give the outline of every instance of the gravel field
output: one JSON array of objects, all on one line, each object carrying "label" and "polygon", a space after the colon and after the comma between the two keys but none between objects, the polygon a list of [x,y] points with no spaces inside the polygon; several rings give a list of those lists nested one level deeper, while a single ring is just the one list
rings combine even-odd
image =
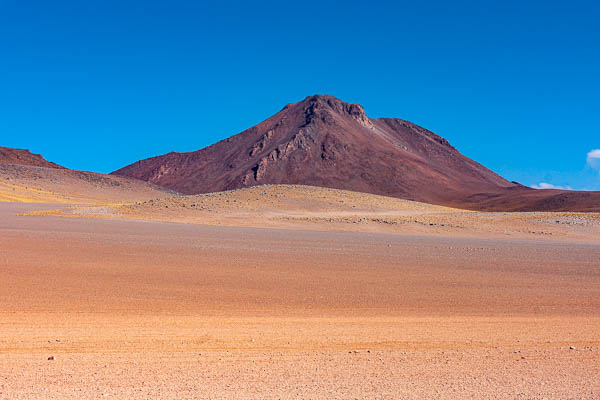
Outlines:
[{"label": "gravel field", "polygon": [[[327,223],[311,222],[318,230],[295,224],[294,229],[220,226],[94,218],[61,218],[45,216],[17,216],[34,210],[55,209],[55,205],[0,203],[0,281],[0,399],[69,399],[92,398],[146,399],[306,398],[475,399],[598,399],[600,395],[600,292],[600,242],[589,234],[553,236],[476,234],[460,236],[439,231],[332,231]],[[498,214],[499,224],[507,224],[506,215]]]}]

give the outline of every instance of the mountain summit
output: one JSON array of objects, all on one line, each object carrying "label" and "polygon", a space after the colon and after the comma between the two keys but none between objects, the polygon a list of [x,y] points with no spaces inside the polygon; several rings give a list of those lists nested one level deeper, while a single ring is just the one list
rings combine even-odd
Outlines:
[{"label": "mountain summit", "polygon": [[481,191],[497,191],[514,185],[486,168],[462,155],[443,138],[408,121],[388,118],[369,119],[361,105],[346,103],[330,95],[314,95],[286,106],[278,113],[261,123],[239,134],[200,150],[187,153],[172,153],[139,161],[112,173],[143,180],[187,194],[205,193],[265,184],[302,184],[358,191],[433,203],[445,204]]},{"label": "mountain summit", "polygon": [[200,150],[186,153],[171,153],[139,161],[116,171],[112,174],[136,178],[186,194],[195,194],[220,191],[264,184],[300,184],[357,191],[430,203],[482,210],[600,210],[597,193],[534,190],[507,180],[458,152],[448,141],[434,133],[405,120],[390,118],[370,119],[360,104],[346,103],[330,95],[314,95],[286,106],[279,112],[263,122],[241,133]]}]

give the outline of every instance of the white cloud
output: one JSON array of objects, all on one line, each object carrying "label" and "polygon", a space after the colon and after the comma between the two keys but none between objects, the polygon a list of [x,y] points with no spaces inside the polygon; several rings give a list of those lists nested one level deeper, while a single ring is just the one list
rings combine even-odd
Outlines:
[{"label": "white cloud", "polygon": [[587,155],[587,165],[594,169],[600,170],[600,149],[594,149],[596,150],[591,150]]},{"label": "white cloud", "polygon": [[572,190],[572,188],[571,187],[567,185],[567,186],[554,185],[549,183],[544,182],[540,182],[542,183],[532,185],[531,187],[535,189],[557,189],[568,190]]}]

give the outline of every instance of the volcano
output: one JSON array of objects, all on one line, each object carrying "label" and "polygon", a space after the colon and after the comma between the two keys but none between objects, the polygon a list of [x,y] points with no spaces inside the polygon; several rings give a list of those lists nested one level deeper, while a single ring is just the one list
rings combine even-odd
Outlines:
[{"label": "volcano", "polygon": [[535,190],[507,180],[476,162],[464,156],[441,136],[405,120],[390,118],[369,119],[361,105],[346,103],[330,95],[313,95],[299,102],[286,105],[281,111],[259,124],[236,135],[200,150],[186,153],[173,152],[139,161],[113,172],[112,174],[139,179],[186,194],[208,193],[266,184],[299,184],[356,191],[430,203],[472,209],[512,211],[519,210],[578,210],[589,211],[600,207],[600,193],[591,193]]}]

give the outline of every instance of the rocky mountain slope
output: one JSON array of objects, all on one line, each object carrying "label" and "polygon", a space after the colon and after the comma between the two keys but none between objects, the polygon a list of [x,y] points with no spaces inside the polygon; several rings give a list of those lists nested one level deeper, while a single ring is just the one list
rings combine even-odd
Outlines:
[{"label": "rocky mountain slope", "polygon": [[187,194],[207,193],[266,184],[300,184],[350,190],[463,208],[505,211],[559,210],[584,211],[600,211],[600,192],[545,191],[535,190],[507,180],[474,161],[464,156],[445,139],[432,132],[407,121],[391,118],[369,119],[361,105],[346,103],[329,95],[314,95],[296,103],[289,104],[269,119],[239,134],[200,150],[187,153],[174,152],[136,162],[112,173],[146,181]]},{"label": "rocky mountain slope", "polygon": [[315,95],[297,103],[290,104],[271,118],[241,133],[199,151],[187,153],[172,153],[136,162],[113,173],[143,180],[187,194],[205,193],[265,184],[303,184],[358,191],[426,202],[442,204],[477,193],[503,191],[516,186],[479,164],[462,155],[443,138],[410,122],[398,119],[369,119],[360,105],[345,103],[331,96]]}]

